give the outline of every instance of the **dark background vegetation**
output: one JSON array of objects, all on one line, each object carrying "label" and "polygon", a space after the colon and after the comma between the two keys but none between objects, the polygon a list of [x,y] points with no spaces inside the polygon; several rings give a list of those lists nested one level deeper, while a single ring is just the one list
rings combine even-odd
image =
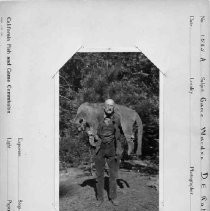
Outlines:
[{"label": "dark background vegetation", "polygon": [[124,105],[137,111],[142,120],[144,126],[143,143],[143,159],[152,159],[158,163],[159,139],[159,71],[150,60],[141,53],[127,52],[129,53],[77,53],[61,68],[59,73],[60,81],[60,139],[60,163],[73,166],[89,160],[89,151],[87,137],[81,136],[79,135],[75,126],[71,121],[75,117],[78,107],[85,102],[104,102],[104,99],[111,98],[118,104]]}]

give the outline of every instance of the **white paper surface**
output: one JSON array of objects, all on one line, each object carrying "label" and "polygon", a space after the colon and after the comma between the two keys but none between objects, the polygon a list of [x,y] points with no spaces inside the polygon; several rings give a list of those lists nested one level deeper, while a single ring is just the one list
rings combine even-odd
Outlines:
[{"label": "white paper surface", "polygon": [[[0,141],[0,210],[6,210],[11,199],[11,210],[17,210],[18,200],[23,200],[21,210],[33,211],[42,210],[59,210],[59,202],[58,182],[59,176],[58,168],[59,160],[58,151],[59,144],[58,125],[59,121],[58,82],[58,71],[73,54],[79,50],[112,48],[113,49],[140,49],[165,75],[161,73],[160,92],[160,198],[159,209],[166,211],[209,209],[209,200],[201,202],[201,197],[206,195],[209,191],[209,178],[201,181],[201,174],[208,171],[209,161],[209,111],[209,45],[208,28],[209,8],[208,1],[85,1],[54,1],[50,2],[0,2],[1,23],[0,76]],[[7,57],[6,52],[8,43],[12,44],[10,56],[12,69],[10,82],[7,81]],[[201,127],[206,127],[205,144],[205,158],[200,160],[201,134]],[[189,184],[190,174],[190,166],[194,166],[193,181],[194,191],[191,197]],[[203,95],[206,99],[204,106],[204,117],[200,119],[200,100]],[[10,85],[11,109],[7,114],[7,86]],[[7,21],[11,22],[11,39],[7,42]],[[205,91],[201,93],[200,88],[200,77],[205,77]],[[205,51],[201,52],[201,34],[205,34]],[[194,93],[189,95],[190,80],[193,76]],[[21,138],[21,155],[18,159],[18,138]],[[11,137],[11,148],[7,148],[6,141]],[[190,27],[190,16],[194,16],[193,25]],[[200,188],[201,182],[207,184],[206,188]],[[202,24],[200,16],[206,16]],[[200,62],[201,57],[205,58],[205,62]],[[17,169],[19,158],[19,174]]]}]

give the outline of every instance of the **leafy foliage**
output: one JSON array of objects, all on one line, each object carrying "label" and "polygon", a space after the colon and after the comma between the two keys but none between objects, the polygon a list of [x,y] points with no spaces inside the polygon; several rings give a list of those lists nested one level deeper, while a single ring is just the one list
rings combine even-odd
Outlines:
[{"label": "leafy foliage", "polygon": [[[77,109],[82,102],[104,102],[104,99],[111,98],[118,104],[125,105],[136,110],[139,114],[145,126],[143,142],[143,153],[146,155],[153,153],[157,154],[158,146],[153,147],[154,149],[150,150],[153,140],[158,139],[159,117],[159,70],[141,53],[128,52],[126,53],[76,53],[60,70],[60,160],[66,162],[73,163],[87,159],[88,153],[88,148],[86,144],[84,144],[84,138],[79,138],[75,127],[70,121],[75,117]],[[147,134],[151,127],[153,128],[152,132],[156,131],[153,135],[148,138]]]}]

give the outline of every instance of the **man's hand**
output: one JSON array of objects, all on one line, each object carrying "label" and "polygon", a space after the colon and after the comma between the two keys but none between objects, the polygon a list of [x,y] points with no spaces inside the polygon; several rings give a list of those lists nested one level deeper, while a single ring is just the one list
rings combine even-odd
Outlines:
[{"label": "man's hand", "polygon": [[91,135],[89,137],[89,142],[91,146],[96,146],[96,141],[95,143],[94,137],[95,136]]}]

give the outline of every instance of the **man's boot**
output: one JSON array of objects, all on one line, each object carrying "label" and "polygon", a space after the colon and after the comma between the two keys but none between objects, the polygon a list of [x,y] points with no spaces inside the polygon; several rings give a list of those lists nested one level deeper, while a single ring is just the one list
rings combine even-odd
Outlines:
[{"label": "man's boot", "polygon": [[118,206],[119,205],[119,201],[116,199],[111,199],[111,203],[115,206]]},{"label": "man's boot", "polygon": [[97,200],[96,205],[96,207],[101,207],[103,205],[104,201],[105,200]]}]

